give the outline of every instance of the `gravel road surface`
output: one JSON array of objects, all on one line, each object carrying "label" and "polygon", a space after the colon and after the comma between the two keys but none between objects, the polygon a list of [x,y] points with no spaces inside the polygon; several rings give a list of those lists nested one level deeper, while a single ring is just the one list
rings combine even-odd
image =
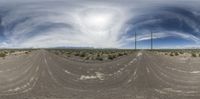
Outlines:
[{"label": "gravel road surface", "polygon": [[155,55],[149,52],[141,51],[113,61],[101,63],[89,63],[79,62],[67,59],[44,50],[38,50],[26,55],[22,55],[13,57],[9,57],[5,59],[0,59],[0,99],[200,99],[200,63],[183,60],[182,62],[178,61],[159,55]]}]

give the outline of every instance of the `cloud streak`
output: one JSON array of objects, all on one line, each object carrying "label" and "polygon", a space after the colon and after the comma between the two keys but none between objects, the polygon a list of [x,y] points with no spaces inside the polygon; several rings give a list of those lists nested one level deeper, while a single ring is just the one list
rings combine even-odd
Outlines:
[{"label": "cloud streak", "polygon": [[5,2],[1,1],[0,8],[0,47],[17,48],[26,48],[33,47],[37,48],[42,47],[65,47],[69,46],[80,47],[96,47],[111,48],[109,47],[119,48],[123,47],[132,41],[134,37],[133,33],[136,32],[138,33],[138,41],[150,40],[149,32],[152,31],[154,32],[154,39],[164,38],[171,37],[182,38],[186,40],[194,41],[195,44],[199,44],[200,33],[200,14],[197,8],[198,4],[195,6],[188,5],[183,7],[179,3],[172,1],[170,2],[174,4],[167,3],[160,1],[155,1],[152,3],[148,3],[140,1],[136,1],[128,0],[123,2],[123,3],[117,0],[115,1],[92,1],[88,0],[84,1],[78,0],[76,2],[71,0],[66,1],[62,0],[56,1],[51,0],[35,1],[30,0],[26,1],[12,0],[12,2]]},{"label": "cloud streak", "polygon": [[[181,38],[187,40],[193,41],[198,44],[200,43],[200,38],[196,37],[196,36],[189,34],[177,32],[166,31],[166,32],[153,33],[153,35],[152,39],[157,39],[169,37]],[[136,40],[139,41],[150,40],[151,38],[151,34],[150,33],[148,34],[140,34],[140,35],[136,37],[137,38]],[[130,38],[126,39],[128,41],[135,41],[135,39],[135,37]]]}]

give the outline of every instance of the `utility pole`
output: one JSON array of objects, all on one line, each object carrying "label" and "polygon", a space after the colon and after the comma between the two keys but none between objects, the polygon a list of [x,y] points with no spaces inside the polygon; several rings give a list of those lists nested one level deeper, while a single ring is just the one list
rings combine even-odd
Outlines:
[{"label": "utility pole", "polygon": [[151,30],[151,51],[153,48],[153,32]]},{"label": "utility pole", "polygon": [[135,51],[137,48],[137,36],[136,38],[137,35],[135,31]]}]

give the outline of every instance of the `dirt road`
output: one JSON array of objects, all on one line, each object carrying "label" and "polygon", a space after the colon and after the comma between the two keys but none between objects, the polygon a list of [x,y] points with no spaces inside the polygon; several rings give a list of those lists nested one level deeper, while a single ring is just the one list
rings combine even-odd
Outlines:
[{"label": "dirt road", "polygon": [[200,99],[200,63],[196,62],[186,61],[178,61],[166,58],[166,57],[157,55],[153,55],[152,53],[142,51],[119,59],[111,62],[97,63],[89,63],[77,62],[63,58],[47,51],[43,50],[39,50],[26,55],[24,55],[7,58],[3,60],[0,60],[0,99]]}]

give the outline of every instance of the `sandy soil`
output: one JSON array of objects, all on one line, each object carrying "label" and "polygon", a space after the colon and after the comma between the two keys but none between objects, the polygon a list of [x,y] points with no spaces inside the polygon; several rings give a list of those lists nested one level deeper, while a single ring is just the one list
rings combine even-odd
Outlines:
[{"label": "sandy soil", "polygon": [[0,60],[0,99],[200,99],[200,67],[199,58],[191,58],[187,60],[175,57],[171,58],[162,55],[158,55],[148,52],[143,51],[130,55],[126,56],[114,61],[99,63],[87,63],[70,60],[67,59],[44,50],[39,50],[31,53],[17,56],[9,57],[4,60]]}]

